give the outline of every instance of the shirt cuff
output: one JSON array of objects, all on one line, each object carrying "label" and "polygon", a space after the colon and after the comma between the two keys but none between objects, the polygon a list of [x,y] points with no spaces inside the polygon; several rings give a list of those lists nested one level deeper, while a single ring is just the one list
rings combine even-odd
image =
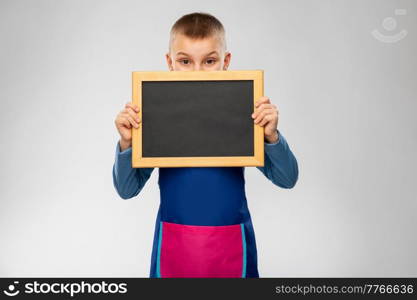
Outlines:
[{"label": "shirt cuff", "polygon": [[269,143],[265,141],[265,145],[276,145],[282,142],[281,137],[281,135],[278,129],[277,130],[278,138],[277,142],[273,143]]},{"label": "shirt cuff", "polygon": [[278,156],[282,153],[286,151],[287,151],[288,146],[286,140],[279,130],[277,130],[278,134],[278,141],[274,143],[270,143],[264,142],[264,150],[270,157],[272,156],[276,157]]},{"label": "shirt cuff", "polygon": [[120,141],[117,142],[116,151],[116,155],[119,156],[119,155],[123,156],[127,156],[131,155],[132,149],[132,147],[130,147],[126,149],[123,151],[121,151],[120,142]]}]

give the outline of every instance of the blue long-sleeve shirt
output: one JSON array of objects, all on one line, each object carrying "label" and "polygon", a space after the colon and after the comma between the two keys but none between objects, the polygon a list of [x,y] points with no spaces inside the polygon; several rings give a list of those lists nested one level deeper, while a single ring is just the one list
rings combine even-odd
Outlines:
[{"label": "blue long-sleeve shirt", "polygon": [[[244,254],[243,261],[244,261],[242,277],[259,277],[257,266],[257,256],[255,236],[245,194],[244,167],[184,167],[182,168],[159,168],[159,177],[158,181],[161,199],[156,219],[151,264],[150,277],[161,277],[161,266],[161,254],[167,256],[161,246],[163,225],[172,224],[192,225],[194,230],[206,226],[224,226],[240,224],[242,228],[242,234]],[[281,132],[277,130],[279,137],[277,143],[264,143],[265,159],[264,167],[257,167],[274,185],[288,189],[294,187],[298,179],[298,165],[295,157]],[[132,147],[120,152],[120,144],[117,142],[115,160],[113,167],[113,181],[115,189],[121,198],[129,199],[139,194],[150,176],[154,168],[132,168]]]}]

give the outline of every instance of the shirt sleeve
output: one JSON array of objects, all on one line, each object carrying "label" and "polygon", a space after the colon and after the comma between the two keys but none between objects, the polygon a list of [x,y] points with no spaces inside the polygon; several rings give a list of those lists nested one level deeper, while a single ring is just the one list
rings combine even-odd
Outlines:
[{"label": "shirt sleeve", "polygon": [[278,141],[275,143],[269,143],[265,142],[264,147],[265,154],[264,158],[265,160],[264,167],[257,167],[265,176],[277,186],[284,188],[290,188],[294,187],[298,179],[298,164],[296,159],[285,139],[281,132],[277,128],[278,137]]},{"label": "shirt sleeve", "polygon": [[129,199],[139,194],[142,189],[149,178],[154,168],[132,168],[132,148],[125,149],[124,151],[120,151],[120,143],[118,140],[116,147],[115,162],[114,162],[112,174],[113,178],[113,184],[120,197],[124,199]]}]

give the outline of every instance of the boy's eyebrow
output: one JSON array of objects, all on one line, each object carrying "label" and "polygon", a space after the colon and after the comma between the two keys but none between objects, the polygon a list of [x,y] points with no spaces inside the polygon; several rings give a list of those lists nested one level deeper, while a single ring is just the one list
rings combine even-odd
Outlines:
[{"label": "boy's eyebrow", "polygon": [[213,54],[217,54],[218,55],[217,51],[213,51],[209,53],[205,56],[208,56]]},{"label": "boy's eyebrow", "polygon": [[188,56],[188,54],[184,52],[177,52],[177,55],[183,55]]},{"label": "boy's eyebrow", "polygon": [[[179,51],[181,52],[177,52],[177,55],[182,55],[189,56],[187,53],[183,52]],[[217,54],[218,56],[218,52],[217,51],[213,51],[205,55],[208,56],[213,54]]]}]

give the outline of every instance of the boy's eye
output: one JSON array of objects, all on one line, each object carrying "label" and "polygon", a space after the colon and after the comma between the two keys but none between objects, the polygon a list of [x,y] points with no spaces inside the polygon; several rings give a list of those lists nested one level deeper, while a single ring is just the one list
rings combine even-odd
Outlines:
[{"label": "boy's eye", "polygon": [[179,61],[184,64],[189,64],[189,60],[187,59],[183,59]]},{"label": "boy's eye", "polygon": [[216,59],[208,59],[206,62],[209,64],[214,64],[216,61]]}]

